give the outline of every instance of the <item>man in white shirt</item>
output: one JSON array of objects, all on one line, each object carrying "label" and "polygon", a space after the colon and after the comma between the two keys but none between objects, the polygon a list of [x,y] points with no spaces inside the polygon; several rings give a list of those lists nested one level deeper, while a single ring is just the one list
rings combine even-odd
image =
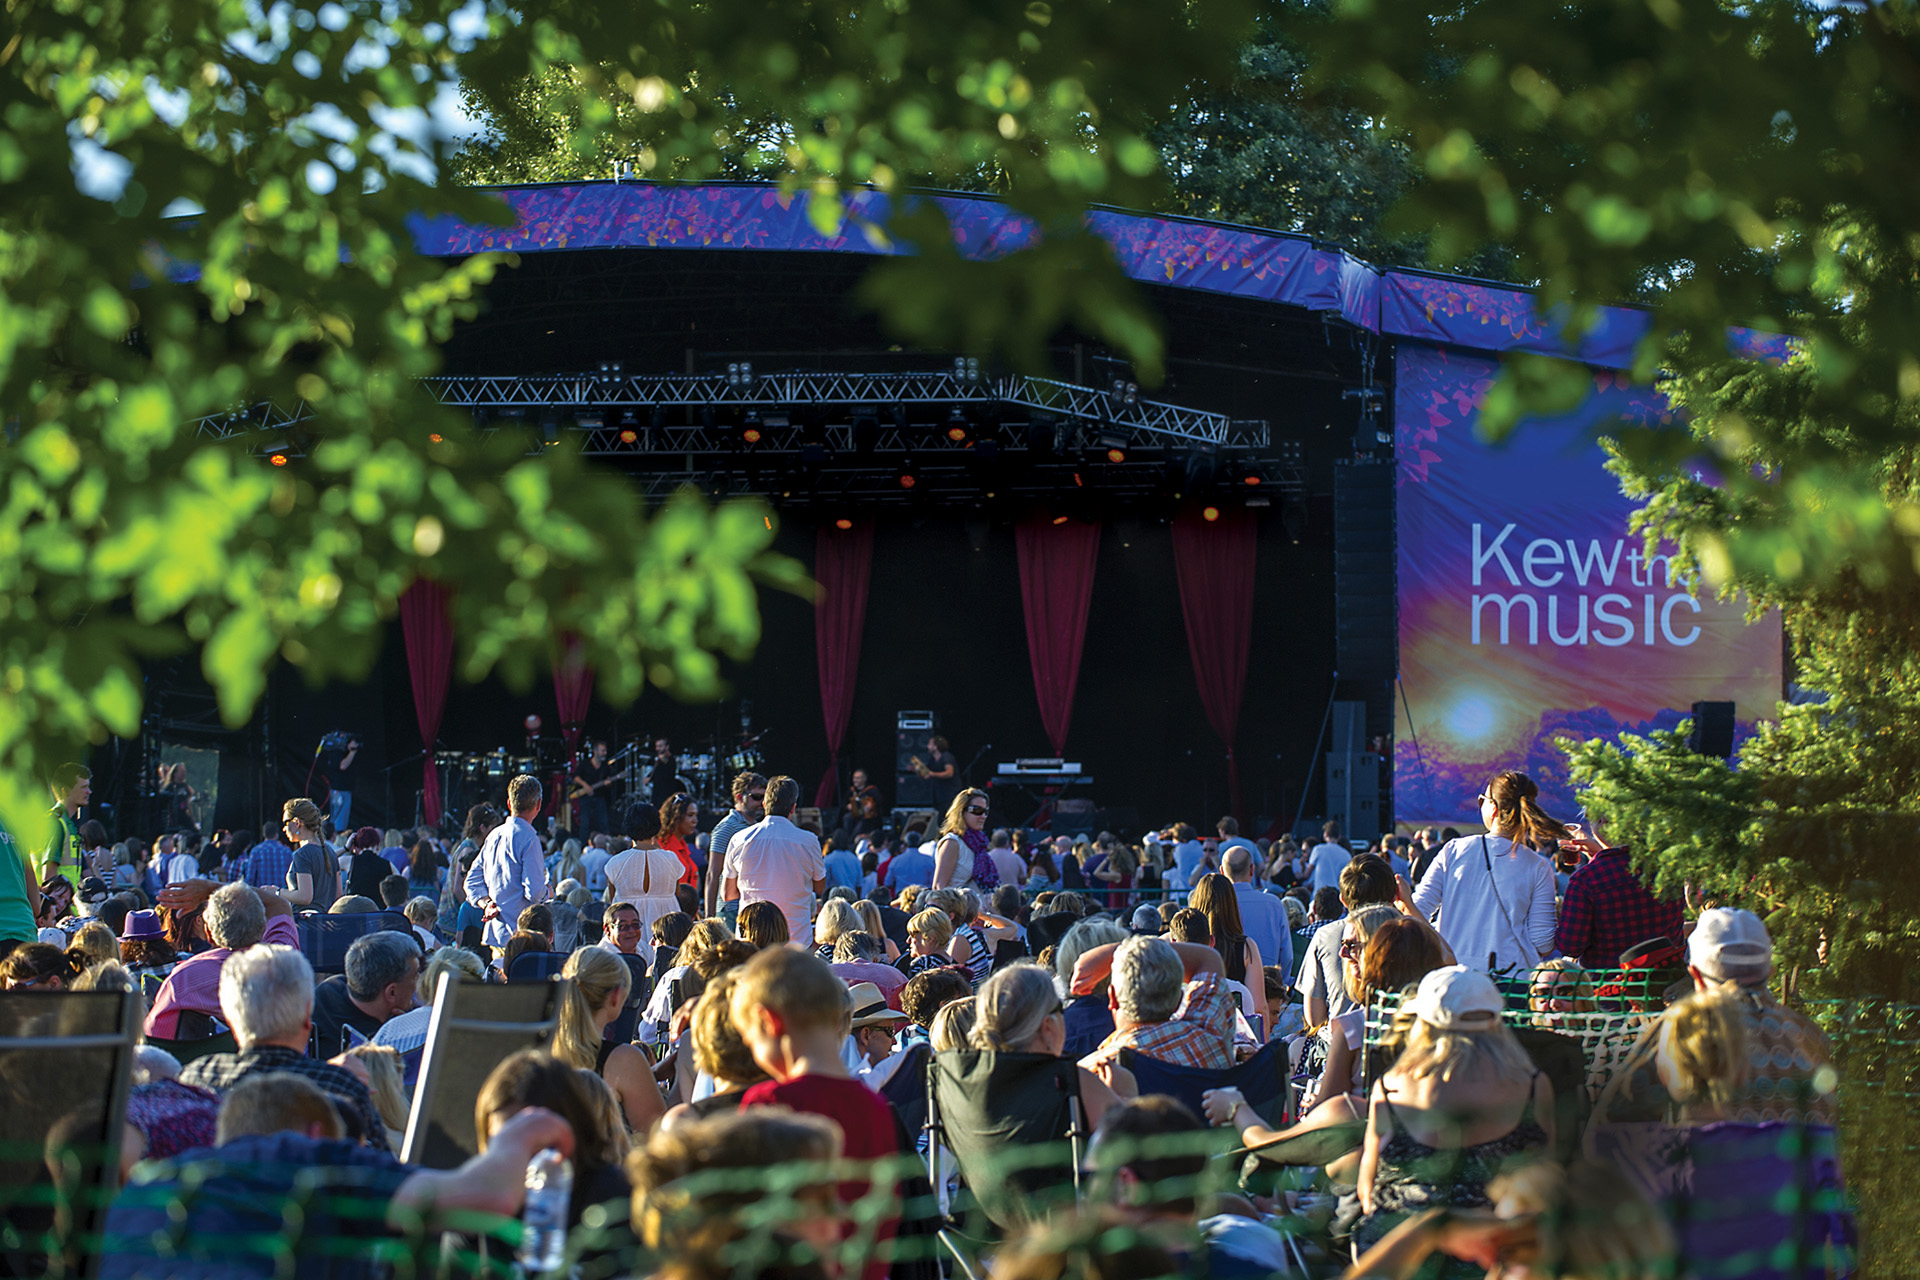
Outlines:
[{"label": "man in white shirt", "polygon": [[1352,858],[1351,851],[1340,842],[1341,828],[1337,821],[1327,821],[1323,827],[1323,842],[1312,849],[1308,859],[1307,872],[1312,888],[1316,891],[1322,888],[1339,888],[1341,875]]},{"label": "man in white shirt", "polygon": [[824,891],[826,870],[819,837],[794,825],[789,818],[799,797],[799,784],[789,776],[769,779],[766,794],[767,818],[732,839],[722,897],[738,897],[742,908],[756,901],[770,901],[780,908],[787,921],[790,941],[805,947],[813,946],[813,922],[817,895]]},{"label": "man in white shirt", "polygon": [[513,816],[489,834],[469,872],[464,887],[469,901],[481,909],[485,916],[483,940],[489,947],[504,948],[524,908],[548,900],[549,890],[540,839],[531,822],[541,807],[543,792],[538,779],[521,774],[511,781],[508,797]]}]

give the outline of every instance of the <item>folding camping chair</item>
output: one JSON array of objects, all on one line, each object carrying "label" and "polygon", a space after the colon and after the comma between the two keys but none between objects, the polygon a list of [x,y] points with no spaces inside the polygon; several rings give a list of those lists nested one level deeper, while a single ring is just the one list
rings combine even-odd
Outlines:
[{"label": "folding camping chair", "polygon": [[0,1223],[0,1272],[9,1275],[64,1276],[95,1273],[87,1248],[98,1242],[117,1177],[139,1019],[137,992],[14,991],[0,994]]},{"label": "folding camping chair", "polygon": [[418,945],[418,937],[403,914],[393,911],[339,914],[308,912],[295,917],[300,949],[309,961],[316,975],[325,976],[344,972],[345,957],[352,944],[361,937],[375,932],[390,931],[403,934]]},{"label": "folding camping chair", "polygon": [[928,1177],[935,1190],[944,1185],[941,1149],[951,1150],[978,1213],[939,1233],[941,1242],[970,1275],[979,1250],[1005,1234],[1045,1218],[1069,1186],[1075,1203],[1079,1198],[1086,1131],[1079,1096],[1078,1064],[1072,1060],[1043,1054],[963,1050],[934,1053],[927,1069]]},{"label": "folding camping chair", "polygon": [[516,956],[505,971],[507,983],[545,982],[559,975],[564,968],[570,953],[527,951]]},{"label": "folding camping chair", "polygon": [[454,1168],[478,1153],[480,1145],[474,1125],[474,1101],[491,1070],[517,1050],[544,1047],[551,1039],[566,981],[508,984],[463,983],[452,973],[444,974],[435,997],[401,1156],[405,1162],[440,1169]]},{"label": "folding camping chair", "polygon": [[1286,1041],[1270,1041],[1250,1058],[1224,1071],[1205,1070],[1162,1061],[1130,1049],[1121,1051],[1120,1063],[1134,1074],[1141,1095],[1162,1094],[1177,1098],[1197,1115],[1203,1114],[1202,1095],[1209,1090],[1219,1088],[1238,1088],[1254,1111],[1277,1127],[1292,1111],[1289,1081],[1290,1063]]}]

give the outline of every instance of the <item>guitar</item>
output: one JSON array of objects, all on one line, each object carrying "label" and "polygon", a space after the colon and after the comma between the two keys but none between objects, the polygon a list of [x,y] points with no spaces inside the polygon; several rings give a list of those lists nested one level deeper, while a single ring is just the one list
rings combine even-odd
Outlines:
[{"label": "guitar", "polygon": [[587,783],[577,777],[573,778],[569,793],[566,798],[569,802],[593,795],[600,788],[627,779],[630,774],[630,770],[605,777],[598,783]]}]

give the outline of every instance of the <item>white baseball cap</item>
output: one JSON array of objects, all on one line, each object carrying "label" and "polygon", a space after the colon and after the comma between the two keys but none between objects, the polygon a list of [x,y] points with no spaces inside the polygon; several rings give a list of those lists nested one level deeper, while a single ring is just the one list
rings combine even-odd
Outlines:
[{"label": "white baseball cap", "polygon": [[1752,912],[1746,909],[1712,908],[1701,913],[1689,941],[1688,957],[1690,965],[1707,975],[1719,979],[1748,979],[1771,967],[1772,942],[1764,923]]},{"label": "white baseball cap", "polygon": [[1492,1024],[1483,1015],[1492,1015],[1496,1022],[1504,1007],[1504,1000],[1498,988],[1486,974],[1457,964],[1432,970],[1422,979],[1415,995],[1405,1007],[1423,1022],[1438,1028],[1457,1030],[1477,1030]]}]

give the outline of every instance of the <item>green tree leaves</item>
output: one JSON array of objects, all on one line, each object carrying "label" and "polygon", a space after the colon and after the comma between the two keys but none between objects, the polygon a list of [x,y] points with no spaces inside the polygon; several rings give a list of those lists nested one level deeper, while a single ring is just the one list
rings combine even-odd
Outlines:
[{"label": "green tree leaves", "polygon": [[[426,184],[437,155],[393,113],[423,110],[455,71],[454,5],[282,4],[29,0],[13,7],[0,70],[0,167],[10,183],[0,214],[0,401],[7,423],[0,482],[0,819],[33,846],[47,810],[43,771],[106,735],[139,732],[141,659],[196,649],[229,721],[249,715],[272,663],[289,660],[317,677],[363,675],[402,592],[420,574],[453,586],[462,673],[531,680],[572,636],[611,697],[632,698],[646,681],[691,697],[717,691],[719,654],[745,656],[759,639],[757,588],[807,589],[797,567],[771,553],[771,516],[754,504],[713,510],[689,496],[649,514],[623,480],[523,434],[478,434],[466,416],[442,409],[417,379],[438,369],[437,348],[506,259],[492,254],[453,264],[415,257],[406,224],[413,215],[497,219],[500,207],[483,193]],[[527,65],[529,33],[494,14],[491,53]]]}]

